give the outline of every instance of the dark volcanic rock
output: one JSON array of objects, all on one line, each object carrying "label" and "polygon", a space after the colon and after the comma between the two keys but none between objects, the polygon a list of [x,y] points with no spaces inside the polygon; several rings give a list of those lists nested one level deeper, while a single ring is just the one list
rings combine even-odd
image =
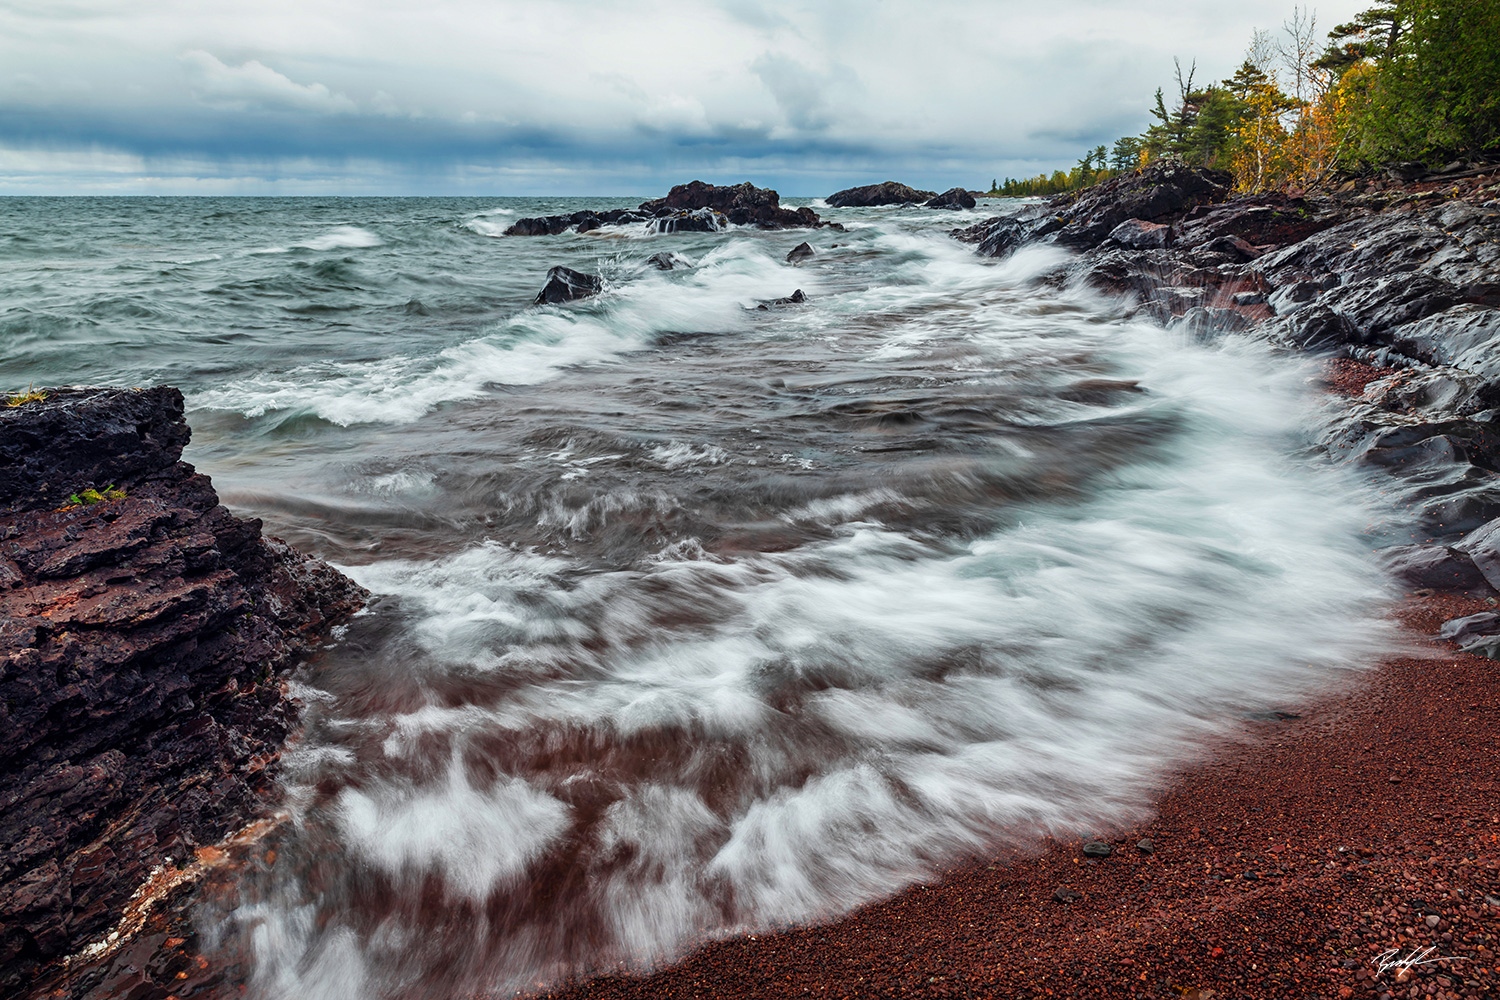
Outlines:
[{"label": "dark volcanic rock", "polygon": [[87,391],[65,390],[51,392],[45,402],[0,409],[0,513],[60,507],[71,493],[112,484],[131,488],[176,462],[189,438],[181,394],[173,389],[107,390]]},{"label": "dark volcanic rock", "polygon": [[504,235],[515,236],[556,235],[567,230],[573,223],[569,216],[552,216],[548,217],[524,218],[519,220],[504,231]]},{"label": "dark volcanic rock", "polygon": [[841,225],[823,222],[811,208],[788,209],[780,206],[778,192],[759,188],[746,182],[730,186],[719,186],[693,181],[673,187],[666,197],[645,202],[635,209],[615,209],[599,212],[585,210],[570,214],[518,220],[504,232],[509,236],[556,235],[571,229],[583,233],[609,225],[632,225],[644,222],[658,233],[719,231],[729,224],[771,229],[828,227],[843,230]]},{"label": "dark volcanic rock", "polygon": [[953,210],[974,208],[977,203],[974,197],[966,189],[956,187],[948,190],[927,201],[924,207],[938,209],[949,209]]},{"label": "dark volcanic rock", "polygon": [[520,219],[504,231],[505,236],[532,236],[555,235],[571,230],[581,233],[589,232],[607,225],[622,225],[639,223],[647,220],[648,216],[636,210],[624,209],[614,209],[601,212],[585,210],[565,215]]},{"label": "dark volcanic rock", "polygon": [[790,262],[794,262],[810,258],[815,256],[816,252],[809,243],[803,241],[786,254],[785,259]]},{"label": "dark volcanic rock", "polygon": [[1471,559],[1478,570],[1492,586],[1500,590],[1500,518],[1477,528],[1462,539],[1454,548]]},{"label": "dark volcanic rock", "polygon": [[1378,554],[1386,570],[1404,584],[1414,589],[1429,588],[1437,590],[1460,592],[1485,591],[1489,589],[1486,579],[1466,554],[1443,545],[1405,545],[1382,550]]},{"label": "dark volcanic rock", "polygon": [[1380,468],[1400,484],[1391,495],[1419,518],[1419,528],[1394,543],[1424,537],[1429,544],[1385,550],[1392,572],[1409,585],[1476,591],[1500,583],[1500,571],[1485,573],[1482,554],[1442,546],[1500,516],[1500,229],[1500,171],[1474,180],[1465,193],[1449,182],[1362,194],[1354,181],[1334,195],[1298,197],[1274,194],[1228,199],[1227,175],[1160,162],[1042,206],[1018,203],[1012,212],[951,233],[987,257],[1008,254],[1025,245],[1055,243],[1076,251],[1043,279],[1055,283],[1079,282],[1128,299],[1139,312],[1201,338],[1247,329],[1279,345],[1340,355],[1391,373],[1371,380],[1325,432],[1323,444],[1335,458]]},{"label": "dark volcanic rock", "polygon": [[829,196],[826,200],[830,207],[865,207],[925,202],[937,197],[936,192],[918,190],[894,181],[887,181],[882,183],[842,190]]},{"label": "dark volcanic rock", "polygon": [[555,266],[548,270],[546,283],[535,299],[536,304],[557,304],[587,297],[597,294],[602,290],[602,280],[599,276],[587,274],[562,266]]},{"label": "dark volcanic rock", "polygon": [[1347,216],[1329,199],[1304,199],[1272,194],[1236,198],[1222,203],[1197,206],[1187,213],[1176,228],[1183,243],[1198,245],[1223,237],[1234,237],[1256,247],[1281,247],[1307,238],[1344,220]]},{"label": "dark volcanic rock", "polygon": [[[0,482],[5,483],[6,511],[0,514],[0,973],[0,991],[12,996],[40,968],[108,932],[152,868],[222,840],[266,807],[282,742],[294,713],[277,676],[362,605],[366,593],[327,565],[301,555],[220,506],[209,480],[178,459],[189,434],[177,390],[57,390],[44,402],[0,410]],[[125,497],[67,507],[67,493],[112,484],[124,488]]]},{"label": "dark volcanic rock", "polygon": [[702,208],[689,211],[676,211],[655,218],[648,224],[651,231],[658,233],[693,232],[718,232],[728,227],[729,221],[725,215],[713,208]]},{"label": "dark volcanic rock", "polygon": [[[1138,171],[1116,177],[1080,192],[1051,199],[1046,209],[1029,207],[1014,215],[998,216],[954,234],[958,238],[979,244],[980,254],[998,257],[1027,242],[1055,243],[1081,250],[1124,243],[1110,237],[1127,221],[1135,224],[1128,232],[1147,234],[1144,223],[1171,225],[1202,206],[1219,203],[1229,196],[1232,178],[1225,172],[1161,161]],[[1165,246],[1178,241],[1166,239]]]},{"label": "dark volcanic rock", "polygon": [[761,302],[755,308],[759,310],[769,310],[787,306],[804,304],[807,300],[805,294],[801,289],[797,289],[789,296]]},{"label": "dark volcanic rock", "polygon": [[1137,249],[1164,248],[1172,243],[1172,226],[1135,219],[1129,219],[1120,223],[1109,232],[1107,239],[1123,246]]},{"label": "dark volcanic rock", "polygon": [[779,195],[775,190],[758,188],[745,181],[737,185],[718,186],[695,180],[686,184],[674,186],[665,198],[642,203],[640,210],[656,216],[671,213],[679,213],[710,209],[723,215],[733,224],[772,229],[819,227],[821,219],[809,208],[788,209],[779,206]]},{"label": "dark volcanic rock", "polygon": [[1197,207],[1223,201],[1229,196],[1233,178],[1224,172],[1163,161],[1107,181],[1072,196],[1058,197],[1051,203],[1062,224],[1053,239],[1060,244],[1081,248],[1096,247],[1121,223],[1131,219],[1161,223],[1175,221]]}]

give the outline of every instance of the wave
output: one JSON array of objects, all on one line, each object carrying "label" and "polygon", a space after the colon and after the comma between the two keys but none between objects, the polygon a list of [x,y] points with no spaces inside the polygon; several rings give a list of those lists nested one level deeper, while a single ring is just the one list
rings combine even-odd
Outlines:
[{"label": "wave", "polygon": [[[316,996],[325,954],[370,994],[397,993],[415,980],[449,993],[519,990],[583,969],[650,965],[708,936],[826,918],[920,880],[965,854],[1121,824],[1141,816],[1162,774],[1207,734],[1235,734],[1245,712],[1284,706],[1373,661],[1400,641],[1380,612],[1389,597],[1359,534],[1382,500],[1345,472],[1293,458],[1312,410],[1304,369],[1249,342],[1209,346],[1145,323],[1119,320],[1100,300],[1078,299],[1069,326],[1146,390],[1131,406],[1172,415],[1173,445],[1113,471],[1106,486],[1084,499],[1019,503],[1005,526],[962,541],[880,523],[881,491],[825,499],[790,513],[829,521],[833,537],[780,552],[711,551],[687,538],[625,568],[604,569],[486,541],[444,558],[388,560],[344,569],[399,608],[400,638],[384,653],[416,692],[405,705],[346,711],[332,692],[312,697],[325,719],[303,749],[347,748],[358,764],[290,763],[308,860],[355,850],[379,871],[319,868],[318,926],[300,922],[309,891],[294,879],[243,916],[267,928],[256,976],[292,995]],[[745,468],[682,441],[662,444],[649,458],[669,468]],[[1013,330],[997,322],[966,327],[963,336],[1004,351]],[[348,933],[354,926],[422,927],[418,936]],[[440,837],[416,833],[415,815],[433,815]],[[449,902],[441,912],[420,903],[434,886]],[[972,277],[938,266],[938,280],[963,283]]]},{"label": "wave", "polygon": [[[528,308],[500,323],[496,329],[430,356],[406,355],[365,362],[316,364],[281,373],[258,374],[192,395],[195,407],[234,411],[253,418],[272,412],[311,413],[338,425],[412,422],[439,405],[479,397],[491,386],[536,384],[553,378],[571,366],[607,362],[622,354],[649,348],[659,335],[680,332],[711,335],[747,330],[755,320],[747,310],[759,300],[789,293],[794,280],[812,292],[819,286],[806,275],[797,275],[759,249],[729,244],[709,252],[697,268],[675,281],[654,270],[608,288],[603,295],[576,304]],[[639,272],[640,264],[606,260],[601,268],[607,275]]]},{"label": "wave", "polygon": [[337,227],[326,233],[308,240],[286,246],[271,247],[250,252],[254,254],[275,254],[286,253],[299,249],[322,251],[337,249],[360,249],[381,246],[384,242],[378,235],[360,227],[349,225]]}]

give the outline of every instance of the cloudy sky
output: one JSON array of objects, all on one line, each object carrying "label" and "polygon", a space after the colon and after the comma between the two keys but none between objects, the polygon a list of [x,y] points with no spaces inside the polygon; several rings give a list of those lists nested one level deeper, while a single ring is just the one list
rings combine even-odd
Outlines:
[{"label": "cloudy sky", "polygon": [[[747,179],[791,195],[823,195],[844,186],[893,178],[938,190],[1070,166],[1083,150],[1144,129],[1154,88],[1172,86],[1172,59],[1198,60],[1200,82],[1231,74],[1256,28],[1278,29],[1293,7],[1282,0],[988,0],[651,0],[0,0],[0,194],[136,193],[355,194],[653,194],[693,176],[722,184]],[[1337,0],[1316,8],[1325,30],[1369,4]]]}]

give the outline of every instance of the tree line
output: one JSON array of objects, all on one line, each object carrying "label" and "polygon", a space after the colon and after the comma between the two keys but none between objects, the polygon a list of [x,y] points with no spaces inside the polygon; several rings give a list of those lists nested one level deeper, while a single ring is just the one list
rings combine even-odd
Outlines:
[{"label": "tree line", "polygon": [[1381,0],[1319,39],[1314,13],[1297,6],[1278,34],[1255,31],[1240,67],[1227,79],[1201,86],[1196,83],[1197,67],[1176,65],[1175,95],[1170,104],[1158,88],[1147,131],[1089,151],[1072,170],[993,184],[991,194],[1006,196],[1048,195],[1078,189],[1165,157],[1232,172],[1237,189],[1245,192],[1316,187],[1336,175],[1355,174],[1401,162],[1437,166],[1456,159],[1500,157],[1500,3],[1495,0]]}]

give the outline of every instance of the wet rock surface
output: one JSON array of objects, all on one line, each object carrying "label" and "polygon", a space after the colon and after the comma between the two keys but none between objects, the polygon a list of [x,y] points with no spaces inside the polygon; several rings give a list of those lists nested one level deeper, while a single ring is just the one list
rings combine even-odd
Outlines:
[{"label": "wet rock surface", "polygon": [[926,201],[925,207],[929,208],[957,210],[974,208],[977,204],[973,195],[963,188],[952,188]]},{"label": "wet rock surface", "polygon": [[[179,391],[159,390],[59,390],[43,401],[0,410],[0,683],[0,993],[19,996],[47,965],[101,938],[120,922],[122,909],[156,868],[185,865],[265,810],[281,745],[295,717],[279,676],[361,606],[366,593],[326,564],[307,558],[221,506],[209,480],[178,459],[189,435]],[[98,503],[69,503],[70,494],[116,487]]]},{"label": "wet rock surface", "polygon": [[936,192],[919,190],[893,180],[880,183],[842,190],[829,196],[826,200],[830,207],[867,207],[922,203],[938,197]]},{"label": "wet rock surface", "polygon": [[599,294],[603,287],[602,279],[597,275],[583,273],[563,266],[554,266],[548,270],[546,281],[535,300],[535,304],[558,304],[588,297]]},{"label": "wet rock surface", "polygon": [[758,188],[747,182],[734,185],[712,185],[696,180],[672,188],[666,197],[645,202],[634,209],[622,208],[598,212],[585,210],[565,215],[520,219],[504,231],[506,236],[537,236],[556,235],[569,231],[585,233],[607,226],[648,225],[653,232],[715,232],[731,224],[766,229],[814,228],[827,227],[842,230],[841,224],[824,222],[810,207],[791,209],[780,205],[778,191]]},{"label": "wet rock surface", "polygon": [[1500,567],[1489,572],[1463,536],[1486,527],[1500,533],[1500,354],[1500,167],[1466,172],[1463,180],[1350,182],[1334,194],[1231,196],[1228,176],[1213,171],[1162,162],[1082,191],[952,232],[982,255],[1000,258],[1026,245],[1056,244],[1075,252],[1047,281],[1080,283],[1130,299],[1132,309],[1202,339],[1245,330],[1290,350],[1320,354],[1347,367],[1349,406],[1328,427],[1321,444],[1337,459],[1369,466],[1394,477],[1401,502],[1418,517],[1415,533],[1379,538],[1391,574],[1406,586],[1489,595],[1500,583]]}]

